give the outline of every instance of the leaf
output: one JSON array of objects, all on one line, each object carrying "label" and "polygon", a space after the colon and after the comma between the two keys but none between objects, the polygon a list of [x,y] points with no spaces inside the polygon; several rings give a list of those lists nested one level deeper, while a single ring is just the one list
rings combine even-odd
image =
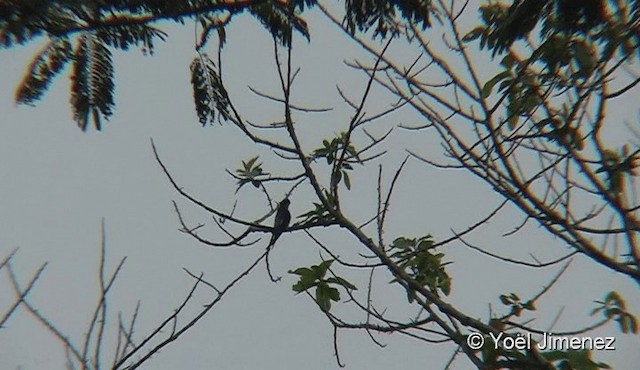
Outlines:
[{"label": "leaf", "polygon": [[478,26],[471,31],[466,34],[462,39],[462,41],[466,42],[470,42],[478,38],[485,32],[486,28],[485,26]]},{"label": "leaf", "polygon": [[42,21],[45,16],[49,19],[50,24],[58,24],[62,23],[58,17],[53,16],[49,10],[52,7],[49,2],[21,1],[0,1],[0,47],[10,47],[15,43],[24,44],[32,40],[43,33]]},{"label": "leaf", "polygon": [[[120,24],[116,23],[106,28],[98,28],[95,36],[105,44],[121,50],[128,50],[131,45],[137,46],[141,44],[143,53],[148,53],[153,55],[154,49],[154,39],[159,39],[164,42],[167,36],[164,31],[146,24],[137,24],[133,22],[125,24]],[[108,23],[114,20],[118,22],[122,22],[126,20],[126,16],[121,15],[117,17],[107,17],[103,22]]]},{"label": "leaf", "polygon": [[340,183],[340,182],[342,178],[342,172],[340,171],[334,171],[332,177],[332,186]]},{"label": "leaf", "polygon": [[415,246],[416,242],[415,239],[409,239],[404,237],[400,237],[396,239],[395,239],[390,247],[394,248],[401,249],[408,249],[414,246]]},{"label": "leaf", "polygon": [[396,17],[402,17],[416,26],[421,25],[423,30],[430,25],[431,4],[430,1],[418,0],[410,0],[389,2],[383,1],[372,1],[350,0],[346,2],[346,12],[343,23],[349,33],[353,34],[357,31],[364,32],[374,28],[373,36],[377,36],[386,37],[389,32],[394,36],[399,34]]},{"label": "leaf", "polygon": [[101,131],[101,117],[107,119],[111,116],[114,105],[113,96],[114,87],[113,76],[113,68],[110,49],[93,35],[85,34],[80,37],[75,51],[72,75],[71,94],[71,102],[74,119],[82,130],[86,131],[89,120],[89,114],[91,114],[96,129]]},{"label": "leaf", "polygon": [[353,290],[357,290],[357,287],[345,279],[341,277],[332,277],[327,279],[326,280],[327,283],[333,283],[338,284],[348,289]]},{"label": "leaf", "polygon": [[450,277],[446,276],[439,282],[438,286],[443,293],[448,297],[451,291],[451,281],[452,281]]},{"label": "leaf", "polygon": [[315,279],[311,279],[304,277],[301,278],[301,279],[292,286],[292,290],[298,293],[305,291],[309,289],[318,284],[316,280]]},{"label": "leaf", "polygon": [[345,185],[348,190],[351,190],[351,183],[350,178],[347,171],[342,171],[344,179],[344,181]]},{"label": "leaf", "polygon": [[191,80],[196,111],[200,122],[204,127],[208,122],[213,123],[215,119],[214,114],[216,110],[222,119],[227,120],[230,118],[229,107],[230,103],[227,92],[216,70],[215,64],[211,61],[207,55],[203,53],[198,53],[194,58],[190,66],[191,74]]},{"label": "leaf", "polygon": [[425,238],[421,239],[417,247],[417,250],[427,250],[432,248],[434,244],[434,240],[429,236],[428,236]]},{"label": "leaf", "polygon": [[40,100],[42,96],[47,90],[52,80],[64,67],[72,57],[72,47],[70,43],[67,39],[58,39],[56,40],[51,40],[34,58],[29,67],[16,92],[15,97],[16,103],[21,104],[33,105],[36,101]]},{"label": "leaf", "polygon": [[289,271],[289,273],[294,274],[301,275],[299,276],[308,275],[312,275],[314,274],[312,270],[308,268],[304,267],[302,267],[293,271]]},{"label": "leaf", "polygon": [[636,317],[631,315],[627,315],[628,320],[626,324],[627,331],[624,333],[630,333],[637,334],[638,332],[638,323]]},{"label": "leaf", "polygon": [[334,287],[330,287],[328,285],[326,289],[327,297],[328,297],[332,300],[337,302],[340,301],[340,295],[339,290]]},{"label": "leaf", "polygon": [[318,265],[315,265],[311,267],[317,279],[321,279],[325,276],[327,271],[330,267],[333,262],[333,260],[326,260],[328,261],[324,261]]},{"label": "leaf", "polygon": [[595,68],[596,63],[593,50],[586,42],[583,41],[573,42],[571,48],[576,61],[579,68],[579,74],[583,77],[588,77],[592,73]]},{"label": "leaf", "polygon": [[322,283],[317,286],[316,291],[316,300],[322,310],[328,312],[331,307],[331,295],[330,288],[326,283]]},{"label": "leaf", "polygon": [[494,86],[499,82],[509,77],[511,77],[511,72],[510,70],[506,70],[500,73],[499,73],[488,81],[485,84],[481,90],[480,94],[481,98],[485,98],[489,96],[491,93]]},{"label": "leaf", "polygon": [[271,34],[278,41],[284,46],[291,46],[292,34],[293,28],[309,40],[310,36],[306,22],[292,11],[279,3],[274,1],[266,1],[264,2],[256,2],[249,6],[249,10],[263,25]]},{"label": "leaf", "polygon": [[254,163],[258,160],[259,156],[256,156],[250,159],[246,162],[243,161],[243,165],[246,170],[250,170],[253,167]]}]

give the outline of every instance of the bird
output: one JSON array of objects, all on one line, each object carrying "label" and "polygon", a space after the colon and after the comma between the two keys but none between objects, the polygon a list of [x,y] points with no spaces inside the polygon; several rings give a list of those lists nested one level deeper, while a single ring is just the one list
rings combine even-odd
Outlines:
[{"label": "bird", "polygon": [[272,236],[268,246],[269,248],[273,246],[276,241],[280,236],[288,227],[289,223],[291,219],[291,215],[288,209],[290,202],[289,198],[284,198],[279,204],[276,214],[275,218],[272,232]]}]

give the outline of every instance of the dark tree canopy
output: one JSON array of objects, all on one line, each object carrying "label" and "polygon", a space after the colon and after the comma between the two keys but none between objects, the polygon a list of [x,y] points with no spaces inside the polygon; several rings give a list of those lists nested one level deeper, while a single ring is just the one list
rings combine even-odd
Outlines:
[{"label": "dark tree canopy", "polygon": [[[283,45],[290,45],[293,33],[297,32],[308,39],[310,35],[302,12],[317,5],[315,0],[278,1],[274,0],[208,1],[166,1],[148,0],[126,1],[60,1],[30,0],[0,2],[0,47],[8,48],[15,44],[23,44],[41,36],[48,37],[48,43],[34,59],[16,94],[16,102],[24,104],[35,104],[43,95],[54,78],[68,62],[72,64],[72,114],[81,129],[86,130],[90,120],[99,131],[104,119],[109,119],[114,109],[112,51],[140,47],[143,52],[152,54],[156,42],[165,41],[167,34],[158,28],[157,21],[166,20],[182,23],[188,19],[197,19],[202,28],[198,50],[208,42],[212,33],[218,33],[220,47],[225,43],[225,28],[234,17],[247,13],[263,25],[269,33]],[[560,46],[575,35],[590,35],[597,41],[607,43],[612,51],[622,46],[630,51],[640,40],[640,1],[630,1],[628,18],[635,21],[624,24],[619,14],[607,14],[602,0],[575,1],[571,0],[518,0],[509,5],[502,2],[490,2],[479,9],[485,25],[468,34],[467,39],[481,38],[481,45],[492,50],[494,55],[505,52],[516,40],[529,36],[537,25],[541,25],[540,38],[550,40],[549,46],[539,52],[539,56],[555,65],[568,58],[557,54],[567,48]],[[432,17],[431,0],[346,0],[343,24],[350,33],[373,31],[373,36],[396,36],[401,32],[400,19],[423,28],[429,27]],[[225,91],[214,62],[204,55],[194,60],[191,67],[195,103],[201,124],[209,123],[217,110],[223,119],[228,115]],[[580,57],[583,63],[588,64],[587,57]]]},{"label": "dark tree canopy", "polygon": [[[315,0],[278,1],[272,0],[209,1],[155,0],[117,1],[62,1],[28,0],[28,1],[0,1],[0,46],[5,47],[26,43],[40,36],[49,37],[49,43],[34,59],[27,76],[16,94],[16,101],[25,104],[33,104],[42,97],[52,80],[67,63],[72,63],[72,95],[71,102],[74,119],[82,130],[86,130],[91,119],[98,130],[102,128],[102,119],[107,119],[114,113],[112,50],[128,50],[131,46],[140,47],[146,53],[153,53],[154,42],[165,40],[167,35],[154,24],[162,19],[182,23],[188,19],[197,19],[203,28],[199,49],[206,43],[211,33],[216,31],[224,44],[224,28],[233,18],[247,12],[258,21],[282,44],[290,45],[293,31],[310,38],[307,26],[301,14],[304,10],[317,5]],[[376,0],[355,1],[347,0],[345,4],[346,14],[344,20],[351,32],[373,30],[381,36],[397,32],[394,16],[399,15],[426,27],[429,23],[429,0],[408,0],[396,1]],[[195,102],[201,123],[206,123],[216,109],[225,116],[225,91],[219,80],[214,63],[205,56],[194,60],[191,68]],[[203,86],[203,81],[210,81],[210,87]]]}]

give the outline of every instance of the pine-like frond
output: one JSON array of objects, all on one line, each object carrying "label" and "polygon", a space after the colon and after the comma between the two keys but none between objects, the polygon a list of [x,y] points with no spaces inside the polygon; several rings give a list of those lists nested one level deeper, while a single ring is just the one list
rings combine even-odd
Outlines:
[{"label": "pine-like frond", "polygon": [[309,40],[310,36],[306,22],[300,17],[296,15],[293,9],[287,8],[278,2],[273,1],[257,2],[249,7],[251,14],[255,16],[281,44],[287,46],[291,44],[292,36],[292,30],[294,29],[302,34]]},{"label": "pine-like frond", "polygon": [[398,0],[394,1],[384,0],[345,0],[345,6],[346,14],[344,20],[347,28],[352,34],[357,31],[366,31],[372,28],[376,29],[374,34],[384,36],[390,31],[393,35],[398,32],[395,18],[399,12],[401,17],[411,21],[417,25],[421,25],[423,29],[430,25],[431,0]]},{"label": "pine-like frond", "polygon": [[232,18],[231,14],[224,15],[214,14],[209,15],[204,15],[199,17],[198,20],[202,28],[200,40],[196,46],[197,50],[202,49],[207,42],[210,36],[213,31],[217,31],[218,37],[218,45],[221,49],[223,47],[226,41],[226,35],[225,26],[228,25]]},{"label": "pine-like frond", "polygon": [[97,131],[102,129],[101,116],[108,120],[111,115],[114,106],[113,95],[114,86],[113,79],[113,67],[110,49],[92,34],[85,34],[80,37],[75,51],[73,69],[71,77],[72,82],[71,89],[71,102],[74,119],[83,131],[87,129],[90,112]]},{"label": "pine-like frond", "polygon": [[34,37],[42,33],[41,22],[39,20],[42,15],[42,8],[32,1],[0,1],[0,46],[9,47],[15,43],[22,44],[30,40]]},{"label": "pine-like frond", "polygon": [[[154,45],[154,39],[157,38],[164,41],[167,34],[161,30],[145,24],[124,24],[120,25],[112,26],[107,29],[99,29],[96,33],[96,37],[106,44],[115,48],[124,50],[128,50],[131,45],[137,46],[141,43],[143,52],[153,55]],[[119,17],[120,21],[127,18]]]},{"label": "pine-like frond", "polygon": [[200,122],[203,126],[210,122],[213,123],[215,119],[215,111],[217,110],[221,118],[226,120],[230,117],[229,112],[229,100],[228,95],[216,70],[215,64],[203,53],[198,53],[192,62],[190,67],[191,71],[191,82],[193,87],[194,101],[197,114]]},{"label": "pine-like frond", "polygon": [[35,56],[24,77],[17,88],[15,96],[15,102],[19,104],[25,104],[32,105],[41,98],[48,88],[52,80],[63,68],[72,56],[72,47],[69,41],[65,39],[60,39],[56,40],[52,40]]},{"label": "pine-like frond", "polygon": [[77,10],[83,7],[89,1],[79,2],[69,2],[38,0],[4,0],[0,2],[0,48],[5,47],[10,47],[14,44],[23,44],[43,34],[47,34],[53,37],[57,36],[61,37],[65,36],[64,29],[78,26]]}]

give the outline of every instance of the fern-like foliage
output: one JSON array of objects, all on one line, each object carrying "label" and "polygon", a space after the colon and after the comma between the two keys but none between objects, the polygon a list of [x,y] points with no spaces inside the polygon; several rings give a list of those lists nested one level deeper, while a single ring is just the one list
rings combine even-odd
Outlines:
[{"label": "fern-like foliage", "polygon": [[264,2],[257,2],[249,7],[250,12],[255,16],[272,35],[276,39],[283,45],[287,46],[291,45],[292,37],[292,32],[294,29],[309,39],[310,36],[306,22],[300,17],[294,13],[294,8],[284,7],[279,1],[266,1]]},{"label": "fern-like foliage", "polygon": [[374,34],[385,37],[389,31],[395,36],[398,32],[396,20],[394,18],[399,15],[402,18],[409,20],[413,23],[422,25],[423,29],[430,25],[430,10],[431,0],[345,0],[345,6],[346,14],[344,20],[348,30],[353,34],[357,31],[367,31],[373,27],[375,31]]},{"label": "fern-like foliage", "polygon": [[78,125],[84,132],[88,127],[90,113],[97,131],[102,129],[101,116],[108,120],[111,115],[114,104],[113,97],[114,86],[113,79],[113,67],[110,49],[94,35],[89,33],[79,37],[74,56],[71,90],[71,105],[74,118]]},{"label": "fern-like foliage", "polygon": [[[166,39],[167,34],[159,29],[143,24],[134,24],[127,25],[115,25],[107,29],[100,29],[96,31],[96,37],[106,44],[112,47],[123,50],[128,50],[130,46],[138,46],[142,43],[142,51],[153,56],[154,46],[154,39],[157,38],[163,41]],[[122,17],[118,20],[122,21]]]},{"label": "fern-like foliage", "polygon": [[191,81],[193,89],[195,107],[200,123],[204,126],[208,123],[213,123],[215,120],[215,111],[219,112],[220,118],[225,120],[229,119],[229,100],[228,95],[217,72],[214,62],[204,53],[198,53],[191,63]]},{"label": "fern-like foliage", "polygon": [[[202,50],[206,46],[210,33],[215,30],[218,34],[218,45],[222,46],[226,39],[225,28],[233,17],[247,12],[263,25],[281,45],[290,46],[294,32],[310,38],[308,27],[302,16],[303,12],[315,6],[319,0],[240,0],[236,1],[216,0],[82,0],[0,0],[0,49],[26,43],[43,36],[49,39],[44,49],[35,56],[16,92],[15,102],[32,105],[43,97],[55,76],[61,72],[67,62],[72,62],[71,89],[71,104],[74,119],[82,130],[87,130],[90,119],[99,131],[102,127],[102,120],[110,118],[114,107],[112,50],[128,50],[131,46],[140,47],[145,54],[153,54],[154,44],[158,39],[164,42],[166,34],[153,25],[160,21],[167,20],[183,24],[188,19],[197,19],[202,27],[202,36],[195,43],[196,50]],[[346,13],[345,20],[351,31],[366,31],[373,27],[377,34],[385,35],[388,29],[395,35],[396,18],[404,17],[424,27],[428,25],[431,0],[345,0]],[[200,122],[204,125],[214,120],[214,113],[218,112],[218,119],[229,120],[229,99],[214,63],[203,54],[199,54],[191,65],[191,79],[196,109]]]},{"label": "fern-like foliage", "polygon": [[9,47],[16,43],[22,44],[43,33],[43,27],[42,16],[48,11],[34,1],[0,1],[0,47]]},{"label": "fern-like foliage", "polygon": [[41,35],[46,34],[52,37],[67,37],[65,30],[77,28],[80,24],[79,14],[80,10],[93,1],[81,1],[83,2],[40,0],[2,0],[0,4],[0,47],[10,47],[15,44],[24,44]]},{"label": "fern-like foliage", "polygon": [[23,104],[32,105],[41,98],[48,88],[52,80],[62,69],[73,56],[71,43],[65,39],[53,39],[35,56],[17,90],[15,96],[16,103]]}]

